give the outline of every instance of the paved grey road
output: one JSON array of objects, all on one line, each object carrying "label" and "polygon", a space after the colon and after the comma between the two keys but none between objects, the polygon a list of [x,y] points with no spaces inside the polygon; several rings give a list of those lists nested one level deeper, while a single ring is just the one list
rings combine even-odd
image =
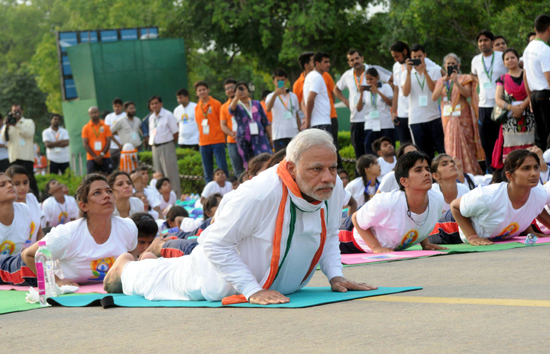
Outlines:
[{"label": "paved grey road", "polygon": [[[4,353],[60,352],[214,352],[342,352],[361,353],[368,352],[429,353],[452,352],[494,353],[501,352],[550,352],[550,300],[550,246],[535,247],[485,253],[453,255],[345,268],[346,277],[382,286],[422,286],[425,290],[389,296],[396,302],[357,300],[302,309],[202,309],[180,308],[171,309],[121,308],[55,308],[0,315],[0,337]],[[494,299],[491,304],[461,304],[452,298],[477,299]],[[310,286],[327,286],[326,278],[318,270]],[[519,307],[509,300],[529,300]]]}]

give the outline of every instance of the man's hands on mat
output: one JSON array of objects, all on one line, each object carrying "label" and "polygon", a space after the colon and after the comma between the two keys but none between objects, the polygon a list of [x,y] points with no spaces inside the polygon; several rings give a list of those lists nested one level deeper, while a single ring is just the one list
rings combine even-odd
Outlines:
[{"label": "man's hands on mat", "polygon": [[493,243],[493,242],[487,239],[478,237],[479,236],[471,236],[468,240],[469,243],[474,246],[481,245],[492,245]]},{"label": "man's hands on mat", "polygon": [[440,246],[436,244],[426,243],[427,244],[423,244],[422,247],[423,250],[447,250],[448,248]]},{"label": "man's hands on mat", "polygon": [[55,279],[56,285],[60,287],[65,285],[74,286],[75,286],[79,287],[80,285],[70,280],[64,279],[59,279],[56,275]]},{"label": "man's hands on mat", "polygon": [[254,304],[266,305],[273,304],[280,304],[287,303],[291,300],[277,291],[271,290],[261,290],[249,297],[249,303]]},{"label": "man's hands on mat", "polygon": [[390,248],[382,247],[375,247],[372,249],[373,253],[379,254],[382,253],[387,253],[394,252],[394,250]]},{"label": "man's hands on mat", "polygon": [[330,280],[331,288],[333,292],[341,292],[343,293],[349,290],[364,291],[370,290],[374,290],[378,289],[378,287],[365,284],[366,283],[358,283],[348,280],[343,277],[336,276]]}]

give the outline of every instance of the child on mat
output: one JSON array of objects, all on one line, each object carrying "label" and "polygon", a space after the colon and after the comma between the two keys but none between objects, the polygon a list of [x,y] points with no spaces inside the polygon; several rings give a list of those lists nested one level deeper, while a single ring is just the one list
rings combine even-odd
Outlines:
[{"label": "child on mat", "polygon": [[341,240],[340,247],[342,253],[357,253],[364,252],[385,253],[406,249],[420,242],[423,250],[438,250],[446,248],[429,243],[427,237],[433,229],[440,215],[444,201],[441,193],[431,190],[432,186],[429,164],[429,157],[421,152],[414,151],[405,154],[398,159],[395,169],[395,175],[401,190],[376,195],[362,208],[351,217],[354,225],[353,239],[349,240]]},{"label": "child on mat", "polygon": [[115,196],[115,210],[113,215],[123,217],[128,217],[137,212],[143,212],[144,208],[143,202],[140,199],[133,196],[133,192],[134,188],[132,180],[126,171],[117,171],[108,176],[108,181],[112,188]]},{"label": "child on mat", "polygon": [[137,246],[131,253],[137,261],[142,253],[151,245],[156,236],[158,232],[158,226],[156,222],[150,214],[143,212],[139,212],[131,215],[130,218],[135,224],[138,230],[137,242]]},{"label": "child on mat", "polygon": [[161,200],[161,196],[156,187],[152,187],[147,184],[149,178],[148,171],[147,167],[141,167],[130,175],[134,186],[135,192],[142,192],[148,200],[148,203],[152,210],[156,211],[157,215],[161,215],[162,218],[162,212],[160,208]]},{"label": "child on mat", "polygon": [[431,164],[431,169],[432,177],[437,182],[432,185],[432,189],[442,193],[444,199],[444,203],[441,218],[438,220],[442,222],[449,221],[455,221],[450,210],[450,203],[456,199],[468,193],[470,190],[467,186],[461,183],[457,183],[458,171],[453,159],[448,154],[438,154],[433,160]]},{"label": "child on mat", "polygon": [[[395,190],[399,190],[399,186],[395,177],[394,171],[389,171],[382,179],[379,187],[377,193],[388,192]],[[406,143],[401,145],[396,154],[396,160],[406,153],[413,151],[419,151],[418,147],[411,143]]]},{"label": "child on mat", "polygon": [[156,187],[161,196],[161,201],[160,208],[164,218],[171,207],[176,204],[177,198],[175,193],[172,189],[170,181],[167,177],[162,177],[156,182]]},{"label": "child on mat", "polygon": [[47,184],[45,188],[46,193],[51,196],[43,202],[42,209],[45,216],[45,227],[54,227],[61,224],[65,224],[71,221],[78,219],[78,207],[75,201],[69,198],[67,198],[63,192],[63,185],[53,178]]},{"label": "child on mat", "polygon": [[540,186],[540,161],[538,155],[531,151],[520,149],[511,152],[506,158],[503,169],[507,182],[498,183],[476,189],[452,202],[451,209],[454,217],[459,226],[460,236],[463,242],[475,245],[489,245],[496,241],[504,240],[523,233],[533,233],[539,236],[547,236],[534,231],[531,225],[535,218],[545,226],[550,226],[550,217],[544,208],[550,201],[548,190],[550,186],[546,187]]},{"label": "child on mat", "polygon": [[201,203],[203,206],[206,201],[206,198],[214,194],[218,193],[222,195],[222,196],[233,190],[232,184],[228,181],[224,171],[218,168],[214,172],[214,180],[208,183],[203,190],[201,197]]},{"label": "child on mat", "polygon": [[[185,208],[181,206],[172,206],[167,213],[165,221],[161,220],[157,220],[158,230],[159,235],[167,232],[172,229],[179,229],[179,225],[181,222],[182,218],[188,218],[189,214]],[[178,221],[178,216],[180,218]]]},{"label": "child on mat", "polygon": [[136,191],[134,194],[134,197],[138,198],[142,201],[144,205],[144,209],[143,211],[151,215],[155,220],[159,219],[159,215],[157,211],[153,209],[152,210],[150,204],[149,206],[149,201],[143,192]]},{"label": "child on mat", "polygon": [[236,190],[238,188],[239,184],[238,178],[236,176],[232,175],[230,176],[229,176],[227,180],[232,184],[232,190]]},{"label": "child on mat", "polygon": [[369,201],[376,193],[380,184],[378,177],[380,176],[381,170],[376,157],[372,155],[363,155],[356,161],[356,170],[359,172],[360,176],[349,183],[345,189],[350,192],[352,197],[356,200],[358,207],[360,207]]},{"label": "child on mat", "polygon": [[395,166],[397,160],[395,156],[395,150],[392,139],[386,137],[382,137],[372,142],[372,149],[378,157],[378,162],[381,167],[381,179],[387,174],[393,170]]}]

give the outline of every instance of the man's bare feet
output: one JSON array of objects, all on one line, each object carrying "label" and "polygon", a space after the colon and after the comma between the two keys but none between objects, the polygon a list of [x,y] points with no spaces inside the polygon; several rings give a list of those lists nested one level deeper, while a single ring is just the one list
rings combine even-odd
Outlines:
[{"label": "man's bare feet", "polygon": [[116,261],[110,269],[104,279],[104,290],[108,293],[122,293],[123,291],[121,279],[121,275],[125,265],[130,262],[134,260],[134,256],[129,253],[124,253],[118,257]]},{"label": "man's bare feet", "polygon": [[150,252],[145,252],[140,255],[140,260],[149,259],[157,259],[159,258],[152,253]]},{"label": "man's bare feet", "polygon": [[[155,238],[151,245],[143,252],[146,253],[148,252],[151,253],[157,257],[161,257],[161,251],[162,247],[167,240],[163,237],[159,237]],[[144,257],[140,257],[141,260]]]}]

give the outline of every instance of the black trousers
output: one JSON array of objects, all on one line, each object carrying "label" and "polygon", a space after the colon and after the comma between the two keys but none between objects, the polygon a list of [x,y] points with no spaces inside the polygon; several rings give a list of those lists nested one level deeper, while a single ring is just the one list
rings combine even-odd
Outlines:
[{"label": "black trousers", "polygon": [[535,142],[538,147],[544,152],[548,147],[548,137],[550,133],[550,90],[543,90],[541,91],[533,91],[530,96],[531,102],[532,107],[535,118],[536,125],[535,134]]},{"label": "black trousers", "polygon": [[400,142],[401,145],[412,142],[412,138],[411,133],[409,128],[408,117],[407,118],[397,117],[399,124],[395,126],[395,127],[397,134],[397,138]]},{"label": "black trousers", "polygon": [[21,166],[25,168],[29,174],[30,178],[29,177],[30,188],[31,192],[39,199],[39,193],[36,180],[34,176],[34,168],[33,170],[34,162],[32,161],[20,160],[16,160],[10,165],[17,165]]},{"label": "black trousers", "polygon": [[492,107],[479,107],[480,135],[482,146],[484,150],[486,158],[486,168],[488,173],[493,173],[494,169],[491,167],[493,150],[497,139],[499,135],[500,125],[495,122],[491,120],[491,116],[493,109]]},{"label": "black trousers", "polygon": [[356,159],[365,154],[365,138],[364,121],[359,123],[351,123],[350,129],[351,133],[351,142],[355,153]]}]

